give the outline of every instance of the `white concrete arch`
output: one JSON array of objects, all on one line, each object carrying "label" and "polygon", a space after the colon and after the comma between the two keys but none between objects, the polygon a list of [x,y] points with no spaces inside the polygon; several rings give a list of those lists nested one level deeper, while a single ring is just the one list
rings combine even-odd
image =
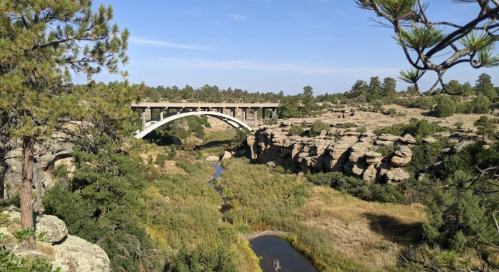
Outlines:
[{"label": "white concrete arch", "polygon": [[194,112],[184,112],[177,114],[172,115],[167,117],[162,120],[158,120],[152,121],[147,122],[144,130],[138,131],[135,137],[139,139],[143,138],[145,136],[159,127],[165,124],[184,117],[196,115],[205,115],[212,116],[221,120],[236,128],[244,127],[250,131],[253,129],[243,122],[231,116],[224,114],[216,112],[206,111],[196,111]]}]

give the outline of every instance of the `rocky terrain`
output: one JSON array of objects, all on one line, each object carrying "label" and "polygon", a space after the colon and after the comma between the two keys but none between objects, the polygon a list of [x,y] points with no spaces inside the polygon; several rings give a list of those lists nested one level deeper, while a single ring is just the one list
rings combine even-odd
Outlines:
[{"label": "rocky terrain", "polygon": [[[62,123],[60,128],[52,133],[51,137],[47,139],[40,139],[36,145],[35,150],[33,168],[33,177],[34,191],[37,197],[35,198],[34,208],[37,212],[42,210],[41,196],[43,196],[45,189],[51,186],[56,182],[51,175],[53,169],[60,164],[66,164],[70,173],[72,167],[70,154],[73,147],[69,135],[78,124],[74,123]],[[9,151],[6,153],[4,180],[4,198],[7,200],[15,198],[18,196],[22,178],[22,144],[18,143],[16,148]]]},{"label": "rocky terrain", "polygon": [[[249,155],[252,159],[266,164],[271,167],[280,166],[297,171],[340,171],[369,181],[380,180],[390,183],[396,183],[408,179],[410,175],[404,168],[411,160],[413,154],[411,147],[417,144],[415,137],[409,134],[398,136],[382,134],[378,136],[372,132],[378,127],[390,126],[396,123],[407,123],[412,118],[423,118],[438,122],[439,126],[446,127],[450,129],[454,128],[457,132],[439,132],[434,135],[424,138],[423,142],[432,143],[439,137],[449,138],[456,144],[454,148],[442,150],[444,153],[457,152],[476,139],[475,129],[472,124],[479,116],[467,115],[444,119],[440,119],[424,116],[422,111],[405,112],[396,116],[389,116],[375,112],[361,112],[354,109],[341,109],[332,111],[319,117],[284,120],[279,120],[275,125],[264,126],[253,132],[247,140]],[[289,129],[294,125],[302,125],[304,121],[309,128],[316,119],[320,119],[331,126],[329,130],[325,130],[317,137],[298,136],[289,136]],[[339,128],[346,123],[354,123],[358,128],[362,127],[365,132],[356,132],[356,128],[349,129]],[[453,126],[458,121],[463,122],[463,129],[457,130]],[[391,150],[388,154],[383,155],[380,149]],[[429,167],[428,172],[433,171]]]},{"label": "rocky terrain", "polygon": [[2,245],[8,250],[11,250],[17,257],[26,258],[37,258],[49,261],[55,269],[59,267],[61,272],[72,271],[86,272],[95,271],[111,271],[109,258],[102,248],[83,239],[68,234],[68,231],[64,222],[56,217],[49,215],[38,215],[35,219],[36,221],[35,226],[37,234],[43,233],[43,239],[36,242],[36,248],[32,250],[26,248],[22,246],[17,246],[17,241],[13,233],[21,229],[20,222],[20,210],[12,205],[11,207],[5,208],[2,214],[7,216],[7,223],[0,226],[0,233],[3,237]]}]

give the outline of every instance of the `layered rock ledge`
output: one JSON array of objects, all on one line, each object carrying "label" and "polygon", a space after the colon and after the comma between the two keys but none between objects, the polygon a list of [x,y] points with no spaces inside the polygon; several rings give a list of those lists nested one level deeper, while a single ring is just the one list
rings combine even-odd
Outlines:
[{"label": "layered rock ledge", "polygon": [[[369,181],[378,181],[390,183],[397,183],[407,180],[411,175],[404,169],[411,161],[413,154],[411,147],[418,143],[415,137],[409,134],[398,136],[382,134],[377,135],[370,131],[362,133],[351,131],[347,129],[337,128],[333,123],[328,131],[322,131],[321,136],[313,137],[289,136],[289,129],[294,125],[300,125],[304,121],[280,120],[274,125],[262,127],[252,133],[247,139],[247,148],[246,152],[251,159],[264,163],[271,167],[280,166],[297,172],[318,171],[326,172],[339,171]],[[455,149],[461,148],[468,139],[459,139]],[[435,142],[434,137],[425,137],[424,142]]]}]

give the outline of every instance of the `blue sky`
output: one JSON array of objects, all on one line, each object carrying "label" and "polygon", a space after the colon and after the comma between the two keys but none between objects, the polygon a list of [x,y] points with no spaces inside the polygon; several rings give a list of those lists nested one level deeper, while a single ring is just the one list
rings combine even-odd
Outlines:
[{"label": "blue sky", "polygon": [[[375,14],[357,8],[352,0],[149,0],[137,1],[100,0],[93,3],[95,9],[102,3],[114,6],[115,20],[121,28],[128,28],[131,33],[128,54],[131,62],[124,67],[130,74],[128,79],[134,83],[144,82],[150,86],[162,85],[183,87],[188,84],[196,88],[207,84],[225,88],[239,88],[253,92],[278,92],[282,90],[286,94],[301,93],[305,85],[312,85],[315,94],[346,92],[358,78],[369,82],[370,76],[397,77],[400,70],[410,68],[401,49],[391,37],[393,31],[378,26],[368,19]],[[449,0],[432,0],[428,9],[429,16],[439,20],[448,20],[459,23],[465,22],[477,14],[473,4],[454,4]],[[479,74],[485,72],[491,75],[495,85],[499,85],[498,68],[476,70],[462,64],[446,74],[446,81],[456,79],[462,82],[469,81],[474,85]],[[436,78],[429,73],[421,82],[422,89],[428,88]],[[94,79],[103,81],[118,80],[122,78],[104,73]],[[397,84],[397,90],[403,90],[408,86],[399,80]]]}]

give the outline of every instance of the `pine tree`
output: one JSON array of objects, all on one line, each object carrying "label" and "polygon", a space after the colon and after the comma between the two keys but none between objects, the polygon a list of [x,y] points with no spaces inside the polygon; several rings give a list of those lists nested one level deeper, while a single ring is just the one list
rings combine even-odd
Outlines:
[{"label": "pine tree", "polygon": [[493,101],[497,98],[497,93],[495,91],[494,86],[491,80],[491,76],[485,73],[482,73],[479,77],[476,82],[475,89],[476,94],[482,94],[489,98],[489,100]]},{"label": "pine tree", "polygon": [[396,93],[396,81],[395,79],[390,77],[386,77],[383,81],[383,96],[386,97],[393,97]]},{"label": "pine tree", "polygon": [[[0,0],[0,73],[0,111],[2,130],[5,131],[4,139],[21,139],[23,148],[21,199],[21,228],[33,228],[33,213],[31,201],[32,173],[33,149],[40,136],[49,135],[55,127],[59,116],[67,116],[73,114],[82,101],[71,94],[71,80],[70,71],[85,76],[90,80],[94,74],[100,73],[103,67],[111,73],[119,73],[119,62],[126,63],[127,59],[125,52],[127,48],[128,30],[120,31],[117,25],[110,26],[109,22],[113,19],[113,10],[111,6],[107,7],[101,5],[97,11],[92,11],[91,0],[72,1],[66,0],[51,1],[39,0],[13,1]],[[29,245],[34,246],[34,238],[32,238]]]}]

